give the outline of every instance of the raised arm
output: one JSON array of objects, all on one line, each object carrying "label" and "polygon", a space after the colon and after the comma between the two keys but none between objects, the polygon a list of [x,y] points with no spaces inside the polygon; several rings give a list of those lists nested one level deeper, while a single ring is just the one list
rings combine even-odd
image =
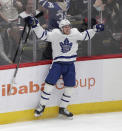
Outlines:
[{"label": "raised arm", "polygon": [[104,25],[102,24],[98,24],[96,25],[95,25],[93,29],[90,29],[78,34],[77,36],[78,40],[83,40],[81,41],[86,40],[92,39],[97,32],[100,32],[104,30]]},{"label": "raised arm", "polygon": [[43,29],[40,25],[41,24],[37,24],[37,26],[33,28],[33,30],[35,33],[38,39],[45,40],[47,40],[48,39],[47,34],[47,30]]},{"label": "raised arm", "polygon": [[52,41],[51,32],[50,32],[46,30],[41,27],[38,21],[35,17],[27,16],[29,17],[25,18],[25,22],[27,23],[29,27],[33,27],[32,28],[35,33],[37,37],[37,38],[42,40],[51,42]]}]

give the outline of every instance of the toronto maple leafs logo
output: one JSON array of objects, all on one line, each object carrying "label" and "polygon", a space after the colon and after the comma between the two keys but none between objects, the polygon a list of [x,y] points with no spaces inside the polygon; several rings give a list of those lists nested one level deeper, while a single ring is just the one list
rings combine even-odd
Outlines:
[{"label": "toronto maple leafs logo", "polygon": [[71,41],[70,43],[67,37],[64,41],[65,42],[60,42],[61,50],[61,52],[66,53],[70,51],[72,46],[72,45]]}]

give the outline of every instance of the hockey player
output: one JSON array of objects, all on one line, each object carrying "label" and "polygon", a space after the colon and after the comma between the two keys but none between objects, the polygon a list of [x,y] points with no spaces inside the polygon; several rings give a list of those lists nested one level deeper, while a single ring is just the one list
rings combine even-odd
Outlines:
[{"label": "hockey player", "polygon": [[[61,20],[66,18],[67,16],[67,12],[69,8],[70,2],[70,0],[39,0],[39,2],[40,6],[48,10],[48,22],[47,22],[48,24],[47,29],[50,30],[54,29],[55,28],[59,28],[59,21],[61,21]],[[49,42],[48,41],[47,46],[44,53],[43,52],[43,57],[46,59],[52,59],[52,52],[51,43]]]},{"label": "hockey player", "polygon": [[52,43],[53,57],[53,62],[48,74],[45,80],[45,87],[41,94],[40,102],[34,113],[35,117],[37,117],[41,115],[43,113],[51,95],[52,90],[53,90],[55,85],[57,81],[60,77],[61,75],[63,76],[64,86],[64,91],[63,95],[61,99],[61,102],[59,106],[59,114],[63,115],[69,118],[73,117],[73,114],[67,110],[67,107],[70,101],[72,94],[73,88],[75,85],[75,80],[76,82],[75,75],[75,67],[74,62],[76,61],[78,46],[77,40],[88,40],[92,38],[95,34],[96,32],[103,31],[104,29],[104,25],[101,24],[95,25],[94,29],[90,29],[85,31],[81,33],[75,28],[71,28],[71,26],[70,21],[66,19],[62,20],[59,24],[60,29],[54,29],[50,32],[45,30],[39,25],[37,20],[34,18],[29,16],[28,21],[29,26],[32,26],[33,29],[39,39],[51,42]]}]

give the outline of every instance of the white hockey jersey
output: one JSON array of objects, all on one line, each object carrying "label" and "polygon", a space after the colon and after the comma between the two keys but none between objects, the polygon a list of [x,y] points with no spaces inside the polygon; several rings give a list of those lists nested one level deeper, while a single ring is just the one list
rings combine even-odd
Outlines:
[{"label": "white hockey jersey", "polygon": [[52,50],[53,62],[59,61],[60,62],[67,62],[76,61],[78,46],[78,45],[77,41],[79,40],[83,41],[84,40],[88,40],[92,38],[95,34],[95,29],[90,29],[81,33],[75,28],[73,28],[71,29],[71,33],[68,35],[63,34],[60,30],[61,29],[54,29],[50,32],[45,30],[38,24],[36,28],[33,29],[39,39],[40,38],[42,40],[48,41],[52,43]]}]

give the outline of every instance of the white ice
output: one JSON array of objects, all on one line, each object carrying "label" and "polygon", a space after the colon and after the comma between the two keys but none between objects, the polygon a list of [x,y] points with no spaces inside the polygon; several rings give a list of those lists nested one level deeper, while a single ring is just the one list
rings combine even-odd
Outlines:
[{"label": "white ice", "polygon": [[15,123],[13,124],[0,125],[0,131],[60,131],[58,130],[63,131],[122,131],[122,112],[115,112],[113,113],[90,114],[76,115],[75,115],[73,119],[73,120],[62,119],[60,118],[55,118],[40,120],[36,120],[28,122]]}]

